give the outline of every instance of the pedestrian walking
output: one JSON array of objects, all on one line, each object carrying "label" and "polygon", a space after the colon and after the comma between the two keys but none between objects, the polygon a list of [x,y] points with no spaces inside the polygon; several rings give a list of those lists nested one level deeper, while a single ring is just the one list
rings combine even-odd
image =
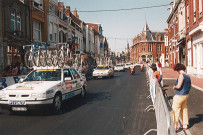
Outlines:
[{"label": "pedestrian walking", "polygon": [[177,79],[173,88],[175,95],[173,98],[173,104],[172,106],[174,118],[174,124],[176,132],[178,129],[178,124],[180,112],[183,122],[183,130],[186,130],[188,127],[189,123],[188,116],[188,112],[187,101],[189,96],[189,92],[191,88],[191,80],[189,75],[187,75],[185,71],[186,69],[185,65],[179,63],[175,65],[174,70],[175,72],[176,70],[179,74],[179,77]]}]

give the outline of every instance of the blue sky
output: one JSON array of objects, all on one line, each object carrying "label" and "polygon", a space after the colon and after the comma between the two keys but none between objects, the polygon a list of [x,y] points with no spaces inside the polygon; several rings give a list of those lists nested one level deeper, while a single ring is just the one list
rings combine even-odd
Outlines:
[{"label": "blue sky", "polygon": [[[170,6],[166,7],[168,6],[165,7],[153,8],[149,9],[135,10],[128,11],[108,12],[100,12],[92,13],[78,12],[79,16],[79,18],[85,22],[100,23],[101,23],[103,30],[103,35],[108,38],[109,45],[112,51],[118,51],[120,52],[126,48],[127,42],[128,41],[131,47],[132,43],[132,38],[141,32],[143,28],[146,20],[151,30],[156,30],[163,31],[167,26],[166,20],[169,15],[169,11],[166,9]],[[95,10],[110,9],[118,9],[131,8],[144,7],[169,4],[171,0],[61,0],[59,1],[64,2],[65,6],[68,5],[71,7],[72,12],[75,8],[79,11]],[[126,40],[115,39],[113,38],[123,38]]]}]

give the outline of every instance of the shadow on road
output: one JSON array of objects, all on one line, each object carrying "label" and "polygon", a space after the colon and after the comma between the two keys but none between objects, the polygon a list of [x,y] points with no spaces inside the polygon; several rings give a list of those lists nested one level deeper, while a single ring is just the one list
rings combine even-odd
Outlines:
[{"label": "shadow on road", "polygon": [[[111,98],[112,97],[110,92],[101,92],[99,93],[87,93],[87,97],[85,99],[81,99],[79,96],[74,97],[63,102],[61,111],[59,113],[55,114],[51,112],[51,109],[44,110],[46,109],[40,110],[35,110],[24,112],[19,112],[11,113],[11,115],[22,116],[50,116],[61,115],[72,111],[86,104],[93,104],[91,103],[103,100],[110,100]],[[0,114],[1,116],[1,112]]]},{"label": "shadow on road", "polygon": [[203,121],[203,114],[197,114],[196,117],[192,118],[189,119],[189,124],[190,122],[189,127],[190,128],[194,125],[199,123]]}]

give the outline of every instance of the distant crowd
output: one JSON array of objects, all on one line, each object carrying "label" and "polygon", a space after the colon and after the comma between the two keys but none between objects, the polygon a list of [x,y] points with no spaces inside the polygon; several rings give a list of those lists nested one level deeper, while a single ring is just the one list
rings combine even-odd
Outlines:
[{"label": "distant crowd", "polygon": [[25,75],[29,73],[29,71],[26,66],[22,63],[17,62],[14,64],[12,64],[8,66],[0,73],[0,77],[17,76],[20,75]]}]

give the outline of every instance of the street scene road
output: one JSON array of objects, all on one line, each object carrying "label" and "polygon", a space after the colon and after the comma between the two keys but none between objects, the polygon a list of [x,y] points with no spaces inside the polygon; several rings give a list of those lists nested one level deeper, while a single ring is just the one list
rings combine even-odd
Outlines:
[{"label": "street scene road", "polygon": [[11,114],[7,111],[3,110],[0,111],[0,131],[1,135],[16,134],[14,135],[33,134],[53,134],[84,135],[136,135],[143,134],[149,130],[156,128],[156,121],[154,112],[145,112],[144,110],[148,105],[152,104],[150,99],[145,98],[149,95],[148,88],[146,81],[146,76],[145,72],[140,72],[139,68],[136,66],[135,75],[130,75],[129,69],[124,72],[116,72],[114,78],[110,79],[106,79],[88,80],[87,97],[83,102],[78,98],[74,98],[64,103],[61,113],[57,115],[53,115],[47,111],[38,111],[22,113]]}]

